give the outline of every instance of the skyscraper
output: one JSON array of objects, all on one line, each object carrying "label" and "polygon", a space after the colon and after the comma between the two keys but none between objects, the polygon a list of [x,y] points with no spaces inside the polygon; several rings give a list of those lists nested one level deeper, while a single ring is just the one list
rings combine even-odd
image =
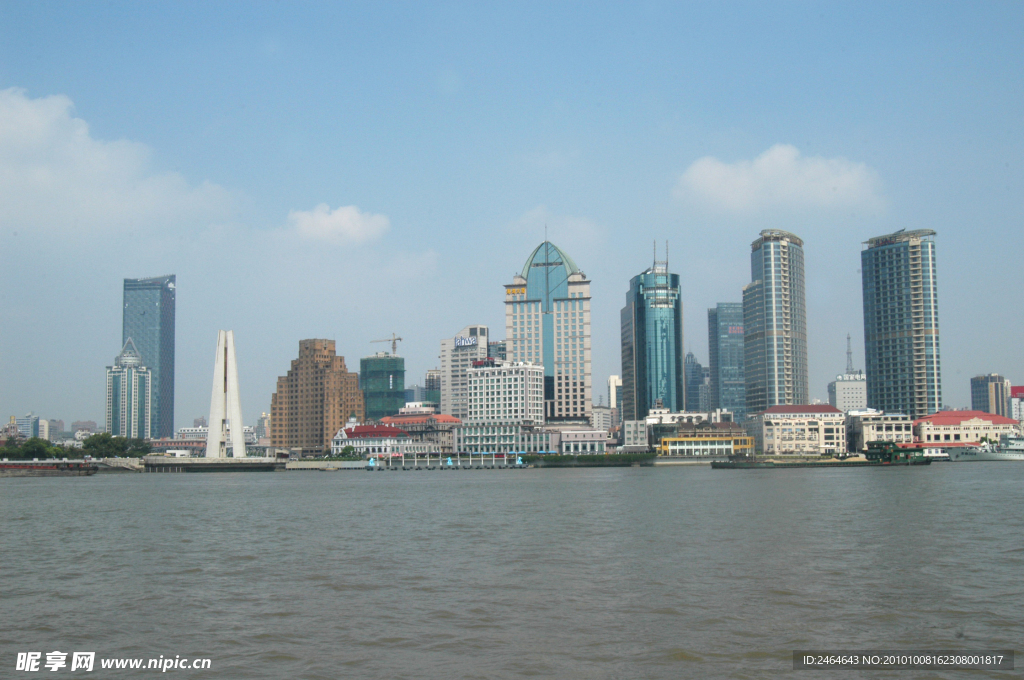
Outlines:
[{"label": "skyscraper", "polygon": [[679,276],[668,272],[667,261],[655,261],[654,265],[631,279],[625,306],[620,313],[621,332],[622,402],[622,418],[626,420],[639,420],[645,417],[658,400],[672,412],[684,410],[685,401],[682,353],[683,343],[683,308],[680,293]]},{"label": "skyscraper", "polygon": [[383,417],[396,415],[405,404],[405,394],[404,377],[405,373],[404,358],[387,352],[379,352],[374,355],[360,359],[359,383],[363,393],[367,421],[378,421]]},{"label": "skyscraper", "polygon": [[903,413],[917,419],[939,411],[941,402],[941,387],[936,268],[934,230],[901,231],[869,239],[861,253],[865,348],[868,406],[888,412]]},{"label": "skyscraper", "polygon": [[151,437],[155,438],[174,437],[175,325],[175,304],[176,290],[175,275],[143,279],[125,279],[123,291],[123,344],[131,339],[141,358],[141,362],[151,371],[152,391],[151,413],[152,417]]},{"label": "skyscraper", "polygon": [[733,412],[736,423],[742,421],[746,413],[744,358],[744,327],[742,303],[718,303],[715,308],[708,309],[709,354],[710,374],[710,410],[723,409]]},{"label": "skyscraper", "polygon": [[152,435],[152,407],[153,383],[152,372],[143,364],[142,359],[131,338],[128,338],[121,351],[116,358],[113,366],[107,367],[106,376],[106,402],[105,431],[113,435],[133,439],[149,439]]},{"label": "skyscraper", "polygon": [[542,364],[544,368],[545,419],[549,421],[589,421],[592,398],[591,390],[590,281],[566,253],[546,240],[532,252],[520,274],[515,275],[512,284],[505,285],[507,356],[510,361]]},{"label": "skyscraper", "polygon": [[985,412],[1012,418],[1011,403],[1011,384],[1009,380],[999,374],[978,375],[971,379],[972,410]]},{"label": "skyscraper", "polygon": [[803,241],[795,235],[782,230],[763,230],[751,246],[751,283],[743,288],[745,398],[748,415],[762,412],[773,406],[807,404],[809,397],[804,261]]},{"label": "skyscraper", "polygon": [[272,397],[271,410],[271,442],[273,447],[302,448],[304,455],[314,455],[330,450],[332,438],[351,416],[362,422],[365,417],[363,394],[358,385],[358,374],[347,371],[344,358],[335,355],[335,341],[323,339],[300,340],[299,358],[292,361],[287,375],[278,378],[276,391]]},{"label": "skyscraper", "polygon": [[700,411],[699,403],[700,387],[703,382],[704,369],[703,365],[698,362],[695,356],[692,352],[688,352],[685,356],[684,365],[684,369],[686,385],[686,397],[684,410],[693,411]]},{"label": "skyscraper", "polygon": [[440,413],[453,416],[465,421],[469,414],[469,387],[467,371],[473,366],[473,362],[487,358],[489,345],[489,330],[487,326],[479,325],[472,325],[463,328],[453,337],[441,340],[440,355],[441,368],[439,373],[440,379],[439,393]]}]

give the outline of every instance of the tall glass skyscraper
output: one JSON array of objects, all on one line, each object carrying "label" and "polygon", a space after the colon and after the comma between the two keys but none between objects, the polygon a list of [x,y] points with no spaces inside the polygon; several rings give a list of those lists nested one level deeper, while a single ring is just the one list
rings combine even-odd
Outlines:
[{"label": "tall glass skyscraper", "polygon": [[746,412],[744,357],[744,324],[742,303],[718,303],[715,308],[708,309],[709,355],[711,382],[710,409],[726,409],[733,413],[736,423],[744,419]]},{"label": "tall glass skyscraper", "polygon": [[809,398],[804,257],[802,240],[793,234],[780,230],[763,230],[752,244],[751,265],[752,282],[743,288],[744,332],[744,361],[746,410],[748,414],[760,413],[773,406],[807,404]]},{"label": "tall glass skyscraper", "polygon": [[552,243],[545,241],[532,252],[520,273],[514,276],[513,283],[505,285],[506,339],[506,355],[510,361],[535,363],[544,365],[545,421],[582,421],[590,419],[592,399],[590,315],[590,282],[569,256]]},{"label": "tall glass skyscraper", "polygon": [[870,239],[861,253],[865,348],[868,406],[883,411],[907,414],[916,419],[937,412],[941,404],[941,387],[935,246],[933,230],[901,231]]},{"label": "tall glass skyscraper", "polygon": [[143,279],[125,279],[123,293],[123,330],[122,345],[130,338],[141,357],[141,362],[151,371],[151,412],[152,424],[150,431],[153,438],[174,437],[174,425],[175,297],[176,293],[175,275]]},{"label": "tall glass skyscraper", "polygon": [[622,360],[621,420],[642,420],[660,399],[664,407],[674,412],[683,411],[685,406],[683,353],[683,314],[679,276],[668,272],[667,262],[655,262],[652,267],[631,279],[625,307],[620,311]]}]

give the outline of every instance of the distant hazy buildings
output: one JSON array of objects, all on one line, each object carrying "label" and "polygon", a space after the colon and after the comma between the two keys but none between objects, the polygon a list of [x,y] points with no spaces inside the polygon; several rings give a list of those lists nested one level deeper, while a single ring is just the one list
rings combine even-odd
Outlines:
[{"label": "distant hazy buildings", "polygon": [[718,303],[715,308],[708,309],[710,388],[710,399],[709,410],[722,409],[732,411],[737,421],[742,421],[746,413],[744,358],[744,327],[742,303]]},{"label": "distant hazy buildings", "polygon": [[171,438],[174,434],[175,354],[175,319],[176,279],[174,275],[143,279],[123,279],[123,329],[122,344],[132,339],[142,362],[150,371],[152,400],[151,407],[152,419],[151,434],[153,438]]},{"label": "distant hazy buildings", "polygon": [[19,417],[14,419],[19,438],[20,437],[26,439],[36,437],[40,437],[40,417],[30,413],[23,417]]},{"label": "distant hazy buildings", "polygon": [[505,305],[507,356],[510,361],[535,363],[544,366],[545,421],[585,421],[589,419],[592,400],[591,387],[591,311],[590,282],[569,256],[547,240],[533,251],[519,274],[515,275],[512,283],[505,286]]},{"label": "distant hazy buildings", "polygon": [[744,360],[746,411],[751,414],[762,412],[772,406],[804,404],[809,400],[804,260],[803,241],[789,232],[778,230],[764,230],[751,246],[751,283],[743,288],[744,330]]},{"label": "distant hazy buildings", "polygon": [[1006,417],[1012,417],[1011,404],[1011,382],[999,374],[977,375],[971,379],[971,388],[972,410],[991,413]]},{"label": "distant hazy buildings", "polygon": [[683,357],[683,312],[678,275],[669,273],[667,262],[654,261],[654,265],[631,279],[625,305],[620,312],[622,381],[622,417],[631,420],[643,418],[659,399],[666,409],[674,411],[683,410],[685,405]]},{"label": "distant hazy buildings", "polygon": [[377,421],[386,416],[396,415],[405,404],[405,369],[404,358],[387,352],[379,352],[369,357],[365,357],[360,360],[359,384],[363,392],[366,420]]},{"label": "distant hazy buildings", "polygon": [[439,405],[441,401],[441,389],[442,379],[440,369],[430,369],[426,371],[424,383],[424,390],[423,401],[427,403],[431,403]]},{"label": "distant hazy buildings", "polygon": [[918,419],[939,410],[941,402],[941,385],[935,244],[932,230],[901,231],[869,239],[861,254],[862,274],[866,372],[869,407],[889,412],[902,412]]},{"label": "distant hazy buildings", "polygon": [[[439,394],[440,412],[464,420],[468,417],[469,409],[467,372],[475,362],[487,358],[489,330],[487,326],[475,324],[465,327],[452,337],[441,340],[440,357],[441,367],[438,374],[440,395]],[[430,371],[428,371],[428,390],[430,389]]]},{"label": "distant hazy buildings", "polygon": [[129,336],[113,365],[106,368],[105,430],[113,435],[134,439],[147,439],[154,436],[152,430],[154,417],[152,409],[154,382],[151,370],[143,364],[143,359]]},{"label": "distant hazy buildings", "polygon": [[700,401],[700,388],[704,381],[704,366],[698,361],[692,352],[686,352],[684,363],[685,381],[685,391],[686,399],[683,407],[675,409],[667,409],[671,411],[700,411],[699,405]]},{"label": "distant hazy buildings", "polygon": [[335,340],[308,339],[300,341],[299,357],[292,361],[287,375],[278,378],[276,391],[272,397],[271,408],[271,442],[273,447],[290,448],[301,448],[304,455],[317,455],[328,449],[334,436],[351,417],[361,423],[365,418],[364,396],[358,385],[358,374],[347,372],[344,358],[335,355]]}]

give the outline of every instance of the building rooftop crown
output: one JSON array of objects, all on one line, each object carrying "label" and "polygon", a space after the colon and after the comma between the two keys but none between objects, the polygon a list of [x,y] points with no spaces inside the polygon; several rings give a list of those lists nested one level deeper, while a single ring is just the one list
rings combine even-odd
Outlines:
[{"label": "building rooftop crown", "polygon": [[894,233],[872,238],[865,242],[869,248],[931,237],[936,235],[936,231],[925,229],[908,231],[901,229]]},{"label": "building rooftop crown", "polygon": [[789,241],[802,248],[803,244],[803,240],[791,233],[783,230],[771,229],[761,230],[759,237],[752,244],[752,249],[758,249],[764,242],[781,241]]},{"label": "building rooftop crown", "polygon": [[522,278],[527,279],[531,268],[537,263],[561,264],[565,268],[565,272],[567,277],[573,274],[583,274],[573,260],[562,250],[549,241],[544,241],[531,253],[524,266],[521,273]]}]

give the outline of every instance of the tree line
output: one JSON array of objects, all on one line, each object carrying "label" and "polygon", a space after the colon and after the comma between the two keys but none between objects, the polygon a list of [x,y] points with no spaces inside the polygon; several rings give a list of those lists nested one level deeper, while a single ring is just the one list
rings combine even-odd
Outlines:
[{"label": "tree line", "polygon": [[81,448],[65,447],[54,444],[44,439],[33,437],[20,443],[13,437],[7,439],[3,447],[0,447],[0,458],[6,458],[10,460],[24,460],[56,458],[81,458],[86,455],[96,458],[131,457],[140,457],[150,453],[151,446],[142,439],[128,439],[124,437],[113,436],[109,433],[96,433],[84,440]]}]

